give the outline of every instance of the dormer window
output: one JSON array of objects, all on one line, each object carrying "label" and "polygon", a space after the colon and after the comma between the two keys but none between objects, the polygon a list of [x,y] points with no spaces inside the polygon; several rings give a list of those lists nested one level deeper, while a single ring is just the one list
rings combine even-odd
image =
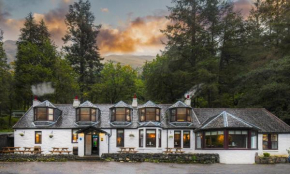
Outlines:
[{"label": "dormer window", "polygon": [[145,122],[152,121],[156,122],[155,121],[159,122],[160,120],[160,108],[142,108],[140,109],[139,110],[139,118],[140,122]]},{"label": "dormer window", "polygon": [[173,108],[175,109],[171,109],[170,112],[170,117],[171,115],[170,121],[173,122],[191,122],[191,109],[189,108]]},{"label": "dormer window", "polygon": [[38,121],[54,121],[54,109],[52,108],[46,108],[36,107],[38,108],[34,108],[34,117],[35,119],[33,120]]},{"label": "dormer window", "polygon": [[78,108],[76,109],[77,115],[77,121],[86,121],[97,122],[98,114],[99,110],[96,108]]},{"label": "dormer window", "polygon": [[112,108],[111,111],[111,120],[112,122],[116,121],[125,122],[123,121],[130,122],[131,122],[131,112],[132,112],[130,108]]}]

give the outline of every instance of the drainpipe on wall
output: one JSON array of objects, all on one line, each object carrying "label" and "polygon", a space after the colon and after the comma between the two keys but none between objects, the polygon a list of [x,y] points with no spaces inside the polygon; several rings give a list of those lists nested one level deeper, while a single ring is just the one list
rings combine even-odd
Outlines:
[{"label": "drainpipe on wall", "polygon": [[112,129],[110,129],[110,135],[108,135],[108,153],[110,153],[110,138],[112,134]]},{"label": "drainpipe on wall", "polygon": [[168,128],[167,130],[167,149],[168,147]]}]

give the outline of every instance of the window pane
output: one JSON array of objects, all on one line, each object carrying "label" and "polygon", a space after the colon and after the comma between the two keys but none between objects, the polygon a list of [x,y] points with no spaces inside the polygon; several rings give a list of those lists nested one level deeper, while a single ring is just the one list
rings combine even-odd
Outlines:
[{"label": "window pane", "polygon": [[223,135],[224,133],[224,131],[218,131],[219,136],[220,135]]},{"label": "window pane", "polygon": [[196,145],[197,147],[195,148],[199,148],[198,149],[202,147],[201,142],[202,144],[202,134],[201,133],[197,133],[197,137],[196,142],[197,140]]},{"label": "window pane", "polygon": [[140,119],[141,123],[143,121],[145,121],[145,109],[141,109],[139,110],[140,114]]},{"label": "window pane", "polygon": [[126,108],[116,108],[116,121],[125,121],[125,117],[126,113],[125,112]]},{"label": "window pane", "polygon": [[223,148],[224,146],[224,137],[223,133],[222,135],[217,135],[217,131],[213,132],[206,132],[205,139],[205,144],[206,148]]},{"label": "window pane", "polygon": [[245,135],[249,133],[246,131],[242,131],[242,135],[243,134]]},{"label": "window pane", "polygon": [[77,129],[73,129],[72,134],[72,141],[73,143],[77,143],[78,141],[78,134],[75,132],[79,131]]},{"label": "window pane", "polygon": [[231,148],[247,148],[248,142],[248,138],[247,134],[242,134],[242,131],[235,131],[235,134],[233,134],[229,135],[228,140],[229,144],[228,142],[228,147]]},{"label": "window pane", "polygon": [[162,141],[161,136],[161,130],[159,128],[158,132],[159,130],[158,135],[159,143],[159,147],[161,147],[161,139]]},{"label": "window pane", "polygon": [[49,121],[53,121],[53,115],[49,115],[48,118]]},{"label": "window pane", "polygon": [[146,130],[146,147],[156,147],[156,130]]},{"label": "window pane", "polygon": [[131,113],[130,115],[130,109],[126,109],[126,121],[130,122],[131,120],[131,115],[130,117]]},{"label": "window pane", "polygon": [[143,145],[144,133],[143,129],[141,130],[139,130],[139,146],[141,147],[145,147]]},{"label": "window pane", "polygon": [[177,121],[183,122],[186,121],[186,108],[178,108],[177,111]]},{"label": "window pane", "polygon": [[54,109],[50,108],[48,110],[49,113],[48,118],[49,121],[53,121],[53,115]]},{"label": "window pane", "polygon": [[36,120],[41,121],[46,121],[47,119],[47,108],[37,108],[36,111]]},{"label": "window pane", "polygon": [[271,134],[271,141],[278,141],[278,137],[277,134]]},{"label": "window pane", "polygon": [[176,120],[176,109],[172,109],[171,112],[171,122],[175,122]]},{"label": "window pane", "polygon": [[278,149],[278,142],[273,142],[272,140],[272,149]]},{"label": "window pane", "polygon": [[80,121],[90,121],[90,108],[81,108],[80,113]]},{"label": "window pane", "polygon": [[257,137],[256,132],[252,131],[251,134],[251,147],[252,149],[256,149],[257,147]]},{"label": "window pane", "polygon": [[174,134],[174,147],[176,148],[177,147],[181,147],[181,131],[175,131]]},{"label": "window pane", "polygon": [[146,121],[155,121],[156,119],[156,115],[155,108],[146,108]]},{"label": "window pane", "polygon": [[42,142],[42,132],[40,131],[36,131],[35,134],[35,144],[41,144]]},{"label": "window pane", "polygon": [[184,131],[183,134],[183,148],[190,148],[190,131]]},{"label": "window pane", "polygon": [[235,131],[229,131],[229,134],[235,134]]},{"label": "window pane", "polygon": [[124,147],[124,130],[122,129],[117,129],[117,147]]}]

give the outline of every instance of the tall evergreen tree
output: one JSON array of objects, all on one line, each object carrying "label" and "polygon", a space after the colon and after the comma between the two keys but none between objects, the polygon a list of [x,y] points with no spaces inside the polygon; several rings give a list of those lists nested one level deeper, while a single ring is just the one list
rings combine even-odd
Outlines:
[{"label": "tall evergreen tree", "polygon": [[70,44],[63,47],[67,54],[66,57],[69,61],[75,71],[79,76],[78,82],[80,87],[81,97],[83,101],[85,92],[88,92],[91,87],[96,81],[102,66],[101,62],[102,58],[100,57],[99,50],[97,44],[97,38],[101,25],[96,26],[94,23],[95,18],[92,12],[90,11],[91,5],[89,1],[84,2],[80,0],[69,6],[69,12],[66,16],[65,22],[68,28],[66,34],[63,39],[64,42]]}]

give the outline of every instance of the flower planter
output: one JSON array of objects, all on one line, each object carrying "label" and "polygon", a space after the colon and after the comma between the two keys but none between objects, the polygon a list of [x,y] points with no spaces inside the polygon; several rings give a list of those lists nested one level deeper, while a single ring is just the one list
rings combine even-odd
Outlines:
[{"label": "flower planter", "polygon": [[134,134],[129,134],[129,137],[133,138],[134,136],[135,138]]},{"label": "flower planter", "polygon": [[18,134],[22,137],[24,136],[24,133],[22,133]]},{"label": "flower planter", "polygon": [[49,135],[50,138],[53,138],[53,135]]}]

